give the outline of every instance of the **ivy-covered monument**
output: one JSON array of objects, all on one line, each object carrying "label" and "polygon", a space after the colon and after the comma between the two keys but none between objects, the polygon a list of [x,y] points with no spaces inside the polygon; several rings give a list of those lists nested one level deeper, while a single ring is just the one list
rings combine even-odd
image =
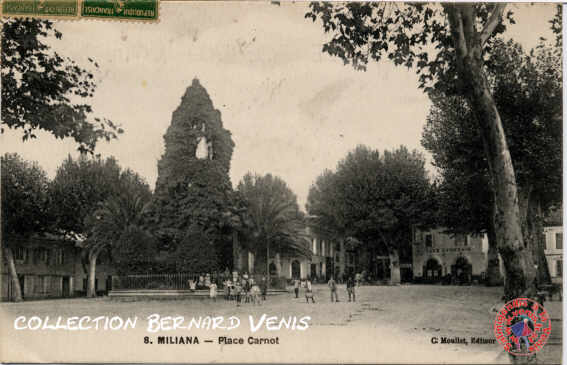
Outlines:
[{"label": "ivy-covered monument", "polygon": [[165,151],[158,163],[158,175],[153,200],[148,212],[148,222],[160,243],[160,250],[167,253],[162,261],[165,270],[180,272],[207,272],[232,268],[232,246],[233,234],[238,223],[239,204],[233,192],[229,174],[230,164],[234,146],[230,131],[224,128],[219,110],[215,109],[207,92],[196,78],[183,95],[179,107],[173,112],[171,124],[164,136]]}]

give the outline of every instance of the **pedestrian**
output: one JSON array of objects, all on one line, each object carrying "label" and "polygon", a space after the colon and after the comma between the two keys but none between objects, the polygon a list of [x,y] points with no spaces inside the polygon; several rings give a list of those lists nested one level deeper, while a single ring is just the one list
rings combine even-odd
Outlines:
[{"label": "pedestrian", "polygon": [[217,292],[217,285],[215,281],[212,281],[209,287],[210,297],[214,302],[216,302]]},{"label": "pedestrian", "polygon": [[298,298],[300,283],[299,279],[297,277],[294,281],[294,288],[295,294],[295,298]]},{"label": "pedestrian", "polygon": [[355,302],[355,282],[352,276],[349,276],[349,277],[346,284],[347,286],[347,290],[349,298],[349,300],[347,301],[351,302],[351,295],[352,297],[352,301]]},{"label": "pedestrian", "polygon": [[263,276],[260,284],[262,296],[262,298],[265,302],[266,299],[267,291],[267,281],[265,276]]},{"label": "pedestrian", "polygon": [[241,281],[236,281],[234,287],[235,296],[236,302],[236,306],[240,306],[241,300],[242,286],[240,282]]},{"label": "pedestrian", "polygon": [[225,299],[227,300],[231,300],[231,291],[232,283],[230,279],[229,279],[225,281]]},{"label": "pedestrian", "polygon": [[331,302],[336,301],[334,302],[339,302],[337,290],[337,285],[333,277],[334,276],[331,276],[329,281],[328,282],[328,286],[330,290],[330,292]]},{"label": "pedestrian", "polygon": [[196,289],[196,284],[194,280],[189,280],[189,288],[191,292],[194,292]]},{"label": "pedestrian", "polygon": [[356,282],[356,286],[359,287],[360,287],[361,283],[361,274],[359,273],[357,273],[355,278]]},{"label": "pedestrian", "polygon": [[305,294],[306,298],[306,302],[309,303],[309,299],[311,299],[313,304],[315,303],[312,288],[312,284],[309,278],[308,278],[306,282],[306,290]]}]

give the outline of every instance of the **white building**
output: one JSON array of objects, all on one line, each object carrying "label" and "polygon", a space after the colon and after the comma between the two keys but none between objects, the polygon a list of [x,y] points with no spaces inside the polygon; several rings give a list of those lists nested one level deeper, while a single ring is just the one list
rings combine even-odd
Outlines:
[{"label": "white building", "polygon": [[[447,275],[458,275],[462,273],[468,281],[479,280],[484,280],[487,264],[488,242],[486,235],[479,236],[463,235],[452,235],[443,233],[444,229],[435,229],[427,231],[415,231],[413,239],[412,252],[413,276],[415,281],[435,283],[440,281]],[[545,253],[552,281],[561,283],[563,270],[563,226],[544,227],[545,243]],[[500,259],[501,272],[504,273],[504,267]]]},{"label": "white building", "polygon": [[563,226],[551,226],[544,228],[544,233],[546,245],[545,246],[545,253],[552,281],[557,282],[561,282],[563,273]]}]

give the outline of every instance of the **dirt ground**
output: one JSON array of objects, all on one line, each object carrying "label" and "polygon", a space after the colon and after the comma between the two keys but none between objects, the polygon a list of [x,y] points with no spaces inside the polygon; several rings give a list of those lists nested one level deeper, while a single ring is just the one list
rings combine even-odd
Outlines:
[{"label": "dirt ground", "polygon": [[[240,307],[219,297],[215,303],[208,299],[153,300],[118,300],[105,297],[93,299],[67,299],[18,303],[2,303],[0,309],[4,324],[11,323],[19,315],[33,315],[41,317],[104,316],[138,317],[142,320],[152,313],[166,313],[171,316],[235,316],[246,319],[248,315],[258,317],[265,313],[276,316],[311,316],[309,332],[321,340],[321,334],[329,333],[338,338],[345,334],[354,340],[358,334],[365,337],[365,343],[376,343],[382,350],[359,357],[353,352],[353,360],[381,362],[412,359],[416,362],[473,363],[510,363],[509,359],[499,344],[470,344],[470,337],[494,339],[493,325],[496,314],[492,309],[501,307],[502,288],[489,288],[477,286],[434,286],[430,285],[364,286],[357,288],[356,302],[349,304],[345,286],[339,286],[339,303],[331,303],[328,289],[322,285],[315,285],[314,290],[315,304],[306,304],[303,288],[297,300],[293,293],[270,296],[262,306],[254,306],[243,302]],[[545,306],[552,319],[552,335],[547,344],[537,355],[538,363],[560,363],[562,344],[561,328],[562,324],[562,302],[545,302]],[[332,347],[327,355],[316,353],[313,345],[313,356],[323,362],[343,361],[350,358],[333,357]],[[306,349],[293,356],[270,360],[291,362],[306,360],[300,355],[311,356]],[[442,337],[451,338],[458,337],[467,339],[468,344],[436,344]],[[436,355],[413,358],[399,348]],[[344,351],[359,351],[357,347],[346,345]],[[265,359],[258,355],[259,360],[272,359],[267,352]],[[301,339],[303,343],[309,343],[309,337]],[[391,348],[396,352],[389,353],[384,349]],[[3,326],[2,334],[9,330]],[[294,341],[301,337],[295,336]]]}]

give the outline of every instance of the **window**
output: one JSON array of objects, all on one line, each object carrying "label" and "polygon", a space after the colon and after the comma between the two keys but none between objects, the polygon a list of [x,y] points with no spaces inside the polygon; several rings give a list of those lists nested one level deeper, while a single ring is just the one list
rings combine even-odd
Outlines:
[{"label": "window", "polygon": [[556,249],[562,249],[562,241],[563,243],[562,233],[556,233]]},{"label": "window", "polygon": [[426,248],[427,247],[432,247],[433,245],[432,235],[431,234],[427,234],[425,237]]},{"label": "window", "polygon": [[13,250],[14,258],[17,261],[25,261],[26,255],[26,249],[25,249],[21,247],[18,247]]},{"label": "window", "polygon": [[464,246],[468,246],[469,244],[469,237],[470,236],[466,235],[464,237]]},{"label": "window", "polygon": [[562,275],[562,267],[563,265],[562,260],[557,260],[556,263],[556,276],[561,277]]},{"label": "window", "polygon": [[56,249],[53,251],[54,263],[55,265],[59,265],[63,264],[63,250],[61,249]]},{"label": "window", "polygon": [[316,253],[316,242],[315,238],[313,238],[311,239],[312,245],[312,252],[315,253]]},{"label": "window", "polygon": [[39,294],[43,294],[45,291],[46,281],[44,276],[37,276],[35,279],[34,292]]}]

